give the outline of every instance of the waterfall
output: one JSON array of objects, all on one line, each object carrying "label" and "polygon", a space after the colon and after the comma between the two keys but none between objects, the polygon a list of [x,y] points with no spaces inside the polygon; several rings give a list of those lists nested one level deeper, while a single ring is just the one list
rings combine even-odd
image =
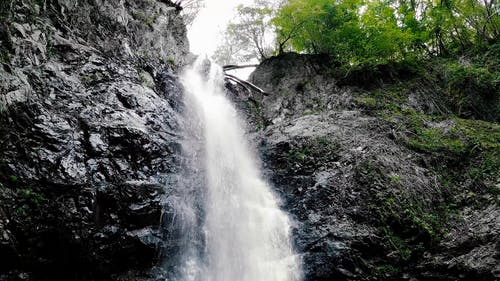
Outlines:
[{"label": "waterfall", "polygon": [[180,174],[177,192],[170,204],[175,208],[178,233],[180,255],[175,280],[184,281],[301,281],[300,264],[298,256],[294,253],[291,241],[291,222],[287,215],[279,207],[279,202],[269,186],[261,177],[255,157],[252,153],[245,137],[245,131],[235,108],[224,95],[222,71],[217,65],[203,63],[203,59],[198,59],[183,75],[182,80],[185,90],[185,139],[183,147],[187,172]]}]

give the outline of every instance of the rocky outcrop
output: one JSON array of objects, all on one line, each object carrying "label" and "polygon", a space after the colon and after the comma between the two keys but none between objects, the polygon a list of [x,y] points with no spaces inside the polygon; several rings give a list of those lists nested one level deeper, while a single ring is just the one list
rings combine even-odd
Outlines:
[{"label": "rocky outcrop", "polygon": [[188,48],[184,25],[175,6],[168,1],[129,0],[83,1],[49,0],[43,1],[11,0],[1,2],[1,11],[0,126],[0,280],[146,280],[148,274],[142,273],[159,261],[163,240],[159,230],[162,208],[161,197],[177,166],[178,136],[177,114],[181,109],[180,99],[181,91],[175,71],[185,63]]},{"label": "rocky outcrop", "polygon": [[[416,74],[407,74],[369,86],[345,82],[345,75],[339,75],[326,57],[288,54],[264,61],[251,76],[251,81],[271,94],[264,96],[239,94],[243,111],[253,123],[260,149],[266,174],[284,200],[283,206],[296,220],[295,238],[297,251],[302,254],[306,280],[496,280],[500,275],[498,264],[499,253],[498,188],[498,171],[490,165],[496,165],[498,154],[495,150],[500,140],[500,128],[498,124],[457,118],[450,114],[439,88]],[[475,142],[481,148],[473,149]]]}]

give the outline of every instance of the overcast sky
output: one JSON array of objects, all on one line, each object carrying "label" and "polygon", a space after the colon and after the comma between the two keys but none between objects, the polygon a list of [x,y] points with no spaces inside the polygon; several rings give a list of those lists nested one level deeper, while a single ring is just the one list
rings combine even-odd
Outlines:
[{"label": "overcast sky", "polygon": [[202,9],[193,23],[188,29],[188,36],[190,43],[191,52],[202,55],[205,54],[211,57],[220,41],[221,35],[230,20],[235,17],[236,13],[235,9],[238,4],[248,4],[252,2],[252,0],[205,0],[205,7]]}]

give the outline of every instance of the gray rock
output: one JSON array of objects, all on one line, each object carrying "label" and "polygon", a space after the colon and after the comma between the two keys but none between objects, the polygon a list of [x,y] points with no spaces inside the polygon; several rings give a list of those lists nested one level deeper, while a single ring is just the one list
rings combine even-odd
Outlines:
[{"label": "gray rock", "polygon": [[1,48],[9,54],[0,70],[0,280],[105,280],[135,270],[134,277],[151,276],[148,272],[159,260],[163,243],[167,243],[159,233],[162,210],[161,198],[167,188],[165,179],[177,169],[176,150],[179,146],[178,119],[182,91],[176,72],[184,64],[188,51],[186,32],[181,16],[169,1],[119,1],[77,1],[55,0],[40,4],[36,1],[14,1],[8,17],[7,35],[10,39],[10,49]]},{"label": "gray rock", "polygon": [[[431,157],[410,148],[404,135],[398,134],[388,122],[358,102],[370,94],[365,88],[340,84],[329,61],[323,57],[291,54],[265,60],[251,76],[251,81],[268,92],[268,96],[253,95],[243,96],[244,91],[233,85],[228,86],[235,100],[249,121],[263,125],[249,128],[260,150],[265,173],[284,201],[283,206],[297,222],[294,234],[297,251],[302,255],[305,280],[491,280],[498,279],[498,231],[498,205],[481,206],[471,202],[457,215],[442,213],[439,208],[456,201],[451,196],[461,196],[467,188],[465,182],[456,187],[445,186],[438,180],[437,165]],[[402,106],[427,114],[450,112],[430,90],[422,86],[408,95],[408,99],[400,101]],[[444,130],[453,127],[453,118],[427,125]],[[445,238],[437,240],[435,231],[443,231]],[[251,108],[247,105],[249,98],[255,101]]]}]

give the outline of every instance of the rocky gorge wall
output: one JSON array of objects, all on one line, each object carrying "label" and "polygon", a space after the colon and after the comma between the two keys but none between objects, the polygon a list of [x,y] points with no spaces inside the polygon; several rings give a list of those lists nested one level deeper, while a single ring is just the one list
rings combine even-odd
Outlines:
[{"label": "rocky gorge wall", "polygon": [[[176,74],[186,61],[188,49],[185,27],[177,9],[168,1],[129,0],[83,1],[49,0],[10,0],[1,2],[0,133],[0,280],[139,280],[140,271],[158,263],[164,239],[159,229],[161,216],[161,196],[177,167],[176,152],[179,146],[177,113],[181,110],[180,97],[182,93]],[[161,273],[151,274],[161,279]]]},{"label": "rocky gorge wall", "polygon": [[346,75],[339,75],[334,65],[327,57],[292,54],[287,54],[264,61],[251,76],[249,80],[270,94],[264,96],[242,90],[238,92],[237,99],[251,125],[266,175],[284,200],[284,207],[296,220],[295,239],[298,252],[303,254],[305,280],[495,280],[500,277],[499,256],[500,212],[498,207],[500,126],[495,123],[456,117],[440,87],[421,74],[393,69],[379,74],[380,79],[352,80]]}]

